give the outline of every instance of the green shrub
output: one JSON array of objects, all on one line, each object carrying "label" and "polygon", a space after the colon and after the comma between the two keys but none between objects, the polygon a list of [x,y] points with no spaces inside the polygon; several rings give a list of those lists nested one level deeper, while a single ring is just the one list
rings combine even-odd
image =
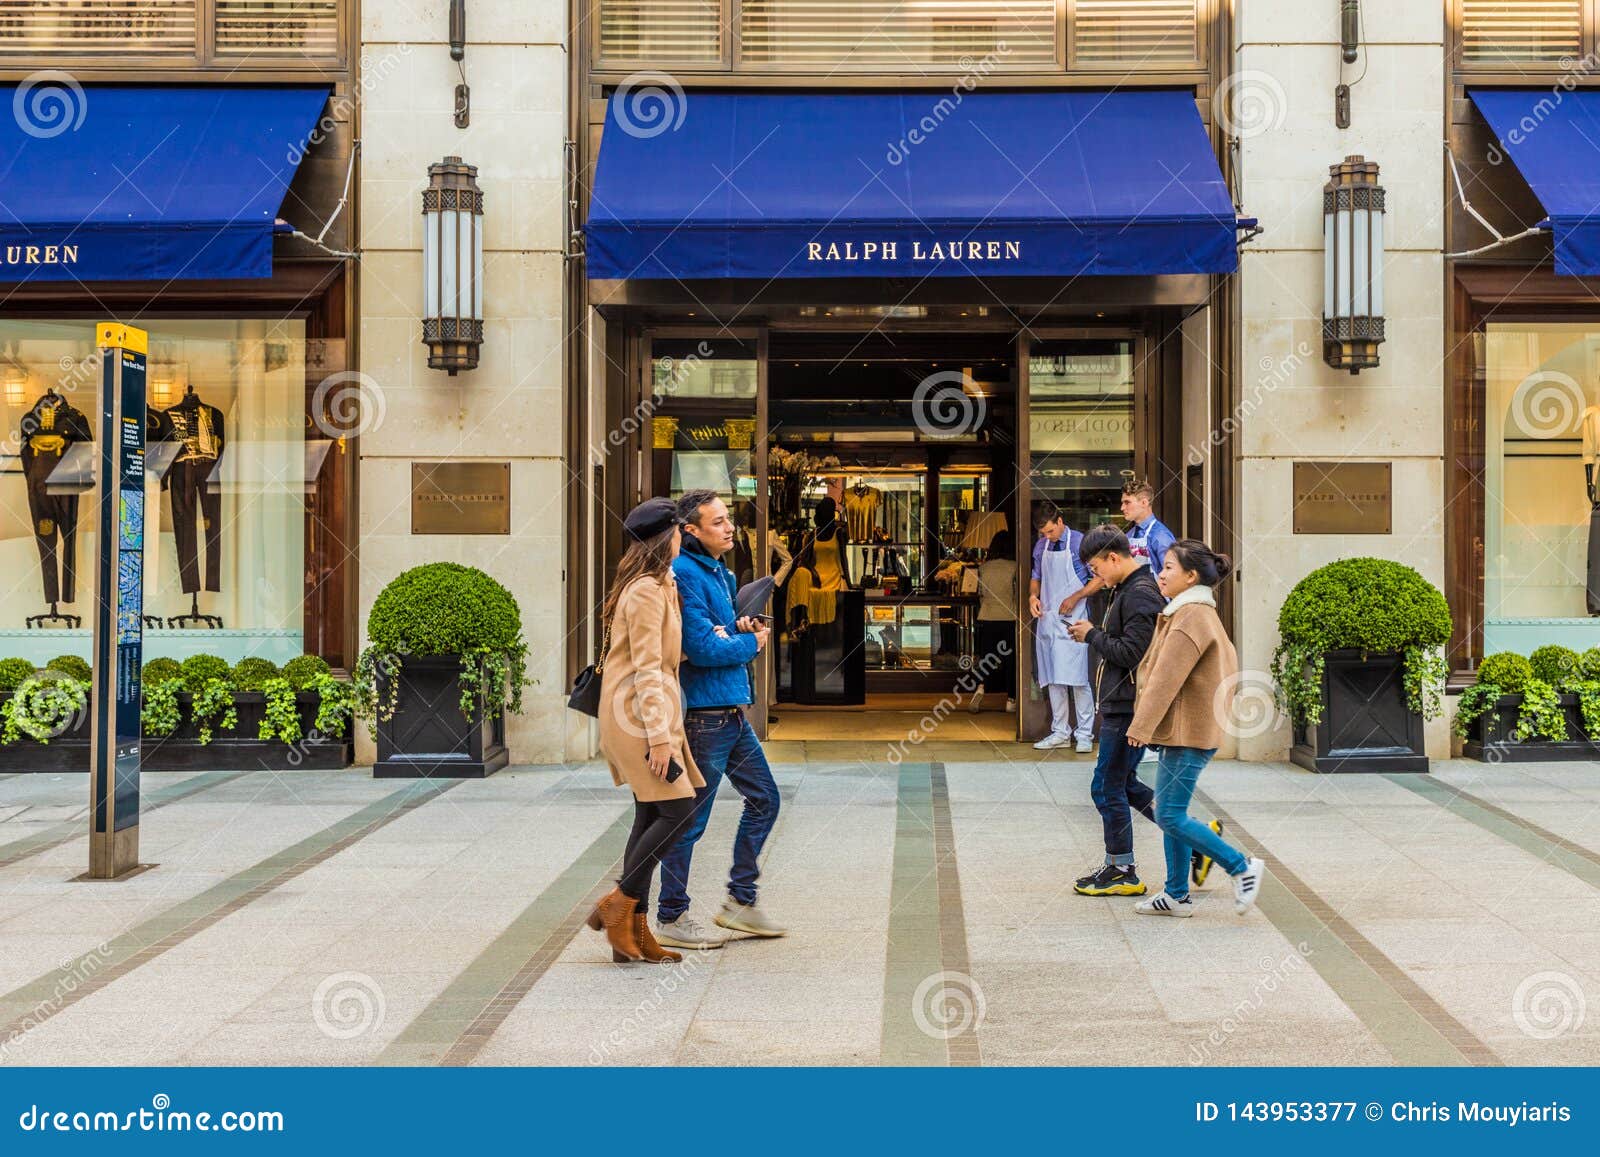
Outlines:
[{"label": "green shrub", "polygon": [[1559,687],[1564,681],[1579,677],[1580,657],[1576,651],[1558,644],[1548,644],[1535,649],[1529,657],[1534,678],[1538,679],[1553,687]]},{"label": "green shrub", "polygon": [[1477,684],[1498,687],[1501,694],[1509,695],[1522,693],[1529,681],[1535,677],[1534,669],[1529,659],[1512,652],[1498,652],[1485,657],[1477,670]]},{"label": "green shrub", "polygon": [[183,675],[182,667],[178,661],[169,657],[161,657],[145,662],[142,673],[142,682],[147,686],[151,686],[175,679],[181,679]]},{"label": "green shrub", "polygon": [[1600,647],[1591,647],[1582,653],[1579,661],[1581,678],[1588,680],[1600,679]]},{"label": "green shrub", "polygon": [[92,669],[89,662],[76,655],[60,655],[50,660],[46,665],[46,670],[52,670],[60,672],[85,683],[92,683],[93,679]]},{"label": "green shrub", "polygon": [[318,655],[302,655],[288,661],[282,669],[282,675],[296,691],[308,689],[319,675],[329,674],[331,670],[328,663]]},{"label": "green shrub", "polygon": [[36,674],[32,661],[20,658],[7,658],[0,661],[0,695],[13,693],[24,681]]},{"label": "green shrub", "polygon": [[202,691],[210,680],[226,682],[231,680],[232,667],[226,660],[218,656],[207,654],[197,654],[182,661],[181,670],[186,690],[195,693]]},{"label": "green shrub", "polygon": [[232,668],[231,679],[236,689],[248,691],[260,691],[269,680],[281,678],[281,673],[277,665],[263,657],[252,656],[242,659]]},{"label": "green shrub", "polygon": [[1405,666],[1404,679],[1409,706],[1427,718],[1442,710],[1442,686],[1446,671],[1442,648],[1451,635],[1452,621],[1444,595],[1411,567],[1385,559],[1355,558],[1329,563],[1301,579],[1285,601],[1279,615],[1280,642],[1271,661],[1280,703],[1293,720],[1312,726],[1320,722],[1323,708],[1320,691],[1324,657],[1329,650],[1352,649],[1370,653],[1403,653]]}]

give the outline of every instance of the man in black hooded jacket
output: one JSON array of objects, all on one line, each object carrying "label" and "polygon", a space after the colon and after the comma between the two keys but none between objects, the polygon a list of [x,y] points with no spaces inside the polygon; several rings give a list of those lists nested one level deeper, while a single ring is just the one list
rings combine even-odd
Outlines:
[{"label": "man in black hooded jacket", "polygon": [[1154,790],[1137,778],[1137,767],[1145,749],[1128,743],[1125,735],[1134,713],[1137,669],[1153,637],[1157,618],[1166,603],[1150,568],[1142,558],[1135,558],[1123,530],[1104,524],[1092,528],[1082,537],[1079,559],[1115,593],[1099,626],[1086,620],[1068,625],[1075,639],[1088,644],[1098,664],[1094,695],[1102,716],[1098,757],[1090,792],[1103,821],[1106,856],[1103,867],[1075,881],[1075,892],[1086,895],[1143,895],[1147,889],[1136,873],[1131,816],[1134,809],[1153,821]]}]

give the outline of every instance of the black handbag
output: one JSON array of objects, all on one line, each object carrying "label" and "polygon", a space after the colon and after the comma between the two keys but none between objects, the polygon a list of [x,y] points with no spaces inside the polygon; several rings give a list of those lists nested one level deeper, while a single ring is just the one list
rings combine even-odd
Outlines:
[{"label": "black handbag", "polygon": [[611,628],[608,622],[604,635],[598,663],[587,666],[575,677],[568,701],[568,707],[594,718],[599,717],[603,670],[605,659],[608,652]]}]

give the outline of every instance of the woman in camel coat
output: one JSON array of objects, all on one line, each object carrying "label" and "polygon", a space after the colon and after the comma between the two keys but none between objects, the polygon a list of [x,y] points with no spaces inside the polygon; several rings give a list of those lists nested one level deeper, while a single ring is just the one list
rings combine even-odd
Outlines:
[{"label": "woman in camel coat", "polygon": [[682,697],[676,673],[682,656],[680,603],[671,564],[679,549],[680,531],[672,501],[660,497],[639,505],[623,523],[628,543],[603,609],[608,642],[601,669],[600,746],[616,784],[629,786],[635,797],[635,820],[625,849],[619,886],[601,900],[588,920],[591,927],[606,932],[616,961],[676,962],[682,955],[663,949],[651,934],[643,904],[658,863],[693,819],[696,788],[706,784],[688,748],[684,731]]}]

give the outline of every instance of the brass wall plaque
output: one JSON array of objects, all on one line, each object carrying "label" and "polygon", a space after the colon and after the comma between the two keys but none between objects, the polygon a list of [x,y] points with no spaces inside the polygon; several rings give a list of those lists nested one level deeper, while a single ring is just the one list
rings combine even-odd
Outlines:
[{"label": "brass wall plaque", "polygon": [[1293,465],[1293,532],[1297,534],[1390,534],[1392,529],[1392,462],[1317,462],[1295,461]]},{"label": "brass wall plaque", "polygon": [[510,530],[510,462],[413,462],[412,467],[412,534],[474,534],[507,535]]}]

